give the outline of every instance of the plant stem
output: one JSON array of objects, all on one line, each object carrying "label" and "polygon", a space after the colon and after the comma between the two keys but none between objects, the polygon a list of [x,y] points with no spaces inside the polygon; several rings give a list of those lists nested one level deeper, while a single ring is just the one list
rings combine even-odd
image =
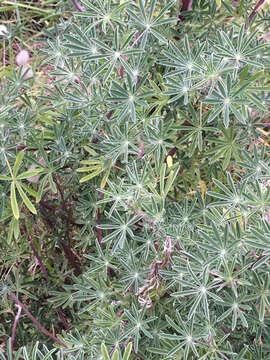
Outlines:
[{"label": "plant stem", "polygon": [[62,341],[57,338],[42,326],[36,318],[30,313],[28,309],[18,298],[13,292],[9,290],[8,294],[12,297],[16,304],[21,307],[31,321],[37,326],[39,330],[52,339],[57,343],[62,346],[66,348],[67,347]]},{"label": "plant stem", "polygon": [[[101,246],[102,240],[102,230],[98,227],[96,227],[97,230],[98,242]],[[100,223],[101,215],[99,207],[97,210],[97,222],[98,224]]]},{"label": "plant stem", "polygon": [[248,19],[248,23],[250,23],[255,15],[257,11],[263,4],[265,0],[259,0],[258,2],[251,13]]},{"label": "plant stem", "polygon": [[77,0],[72,0],[72,2],[74,6],[77,10],[81,12],[85,12],[85,9],[81,6]]},{"label": "plant stem", "polygon": [[16,330],[17,326],[21,313],[22,307],[19,305],[17,305],[18,309],[18,311],[15,317],[12,330],[11,343],[11,347],[13,350],[14,345]]},{"label": "plant stem", "polygon": [[184,20],[184,16],[181,15],[182,12],[191,10],[192,6],[193,0],[183,0],[182,2],[182,6],[179,17],[179,20],[182,21]]}]

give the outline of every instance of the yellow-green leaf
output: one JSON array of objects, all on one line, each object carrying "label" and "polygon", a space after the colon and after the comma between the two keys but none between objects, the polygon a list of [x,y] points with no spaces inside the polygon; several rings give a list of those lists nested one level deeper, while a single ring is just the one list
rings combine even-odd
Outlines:
[{"label": "yellow-green leaf", "polygon": [[128,360],[130,356],[132,349],[132,344],[131,342],[129,343],[128,344],[125,350],[125,352],[123,358],[123,360]]},{"label": "yellow-green leaf", "polygon": [[11,206],[13,214],[15,218],[15,219],[19,219],[19,210],[17,201],[16,196],[15,185],[13,181],[11,184],[10,196],[11,202]]},{"label": "yellow-green leaf", "polygon": [[20,234],[19,221],[16,219],[11,220],[13,221],[13,231],[15,239],[19,239],[18,238]]},{"label": "yellow-green leaf", "polygon": [[21,197],[23,201],[26,206],[33,214],[37,214],[35,207],[33,205],[23,190],[19,182],[16,182],[16,186]]},{"label": "yellow-green leaf", "polygon": [[23,150],[19,152],[16,158],[13,169],[13,175],[15,178],[17,174],[20,166],[22,162],[24,156],[24,152]]},{"label": "yellow-green leaf", "polygon": [[105,360],[110,360],[110,358],[108,352],[104,343],[102,343],[101,348],[101,352],[104,359]]},{"label": "yellow-green leaf", "polygon": [[102,161],[97,159],[93,159],[91,160],[84,160],[80,161],[81,164],[88,165],[100,164],[101,162]]},{"label": "yellow-green leaf", "polygon": [[111,360],[119,360],[119,353],[118,349],[114,349],[116,350],[113,352]]},{"label": "yellow-green leaf", "polygon": [[173,159],[171,155],[168,155],[166,160],[168,167],[171,167],[173,164]]},{"label": "yellow-green leaf", "polygon": [[95,153],[95,150],[94,150],[88,146],[87,145],[83,147],[87,152],[94,156],[98,155],[96,151]]},{"label": "yellow-green leaf", "polygon": [[164,194],[166,197],[169,191],[170,191],[175,180],[177,176],[180,169],[180,165],[178,165],[175,169],[174,171],[170,171],[170,173],[167,179],[167,181],[165,187]]},{"label": "yellow-green leaf", "polygon": [[104,169],[100,169],[80,179],[80,183],[82,183],[91,179],[95,177],[104,171],[102,170]]},{"label": "yellow-green leaf", "polygon": [[20,183],[21,186],[27,193],[36,198],[37,194],[37,192],[35,190],[28,186],[24,183]]},{"label": "yellow-green leaf", "polygon": [[7,243],[10,244],[12,240],[14,233],[14,224],[12,220],[14,219],[17,220],[13,217],[9,224],[9,228],[7,236]]},{"label": "yellow-green leaf", "polygon": [[111,167],[111,165],[104,175],[102,179],[100,187],[102,188],[100,189],[104,189],[104,188],[106,184],[110,173]]},{"label": "yellow-green leaf", "polygon": [[216,3],[219,8],[221,5],[221,0],[216,0]]},{"label": "yellow-green leaf", "polygon": [[0,180],[5,181],[9,180],[10,182],[12,180],[11,177],[3,175],[0,175]]},{"label": "yellow-green leaf", "polygon": [[36,168],[36,169],[26,171],[17,176],[16,179],[20,180],[29,178],[33,177],[37,175],[43,171],[44,170],[40,168]]},{"label": "yellow-green leaf", "polygon": [[95,170],[102,169],[103,171],[103,167],[99,165],[93,165],[95,166],[91,166],[79,168],[78,167],[77,172],[87,172]]}]

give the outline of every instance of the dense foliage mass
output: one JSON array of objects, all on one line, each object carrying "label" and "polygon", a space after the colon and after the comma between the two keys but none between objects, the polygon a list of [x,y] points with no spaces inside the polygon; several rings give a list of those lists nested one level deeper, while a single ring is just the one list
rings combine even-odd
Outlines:
[{"label": "dense foliage mass", "polygon": [[17,359],[117,359],[270,359],[270,206],[269,81],[270,51],[267,34],[269,30],[269,10],[265,7],[252,14],[255,4],[251,0],[231,1],[193,0],[193,7],[179,16],[182,2],[161,0],[143,1],[81,0],[82,10],[45,33],[49,39],[43,49],[44,59],[52,68],[53,79],[37,99],[30,91],[35,79],[26,80],[21,68],[1,83],[0,147],[1,167],[1,290],[0,335],[7,343],[0,358],[11,359],[13,351]]}]

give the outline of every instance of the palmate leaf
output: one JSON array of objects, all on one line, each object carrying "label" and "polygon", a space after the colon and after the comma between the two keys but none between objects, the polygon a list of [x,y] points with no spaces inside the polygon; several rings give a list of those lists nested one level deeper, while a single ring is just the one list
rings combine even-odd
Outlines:
[{"label": "palmate leaf", "polygon": [[129,327],[126,332],[123,336],[128,338],[132,333],[134,337],[134,349],[136,353],[138,350],[139,341],[141,337],[141,334],[143,334],[147,337],[151,339],[153,338],[152,334],[148,331],[149,323],[150,323],[157,319],[157,317],[149,317],[146,319],[144,319],[146,311],[146,306],[144,306],[139,312],[136,307],[134,303],[132,303],[130,311],[125,309],[125,314],[127,319],[129,323]]},{"label": "palmate leaf", "polygon": [[146,45],[149,38],[154,38],[163,43],[167,43],[167,40],[163,33],[162,25],[165,25],[170,23],[177,22],[178,19],[174,17],[170,17],[162,19],[166,12],[174,5],[174,1],[171,1],[158,12],[154,11],[157,7],[157,0],[152,0],[149,7],[146,7],[145,1],[139,0],[138,8],[133,5],[127,8],[127,12],[135,26],[143,31],[140,36],[136,41],[140,43],[142,49],[144,49]]},{"label": "palmate leaf", "polygon": [[[111,44],[108,44],[96,38],[92,38],[90,42],[85,34],[81,35],[81,40],[79,40],[75,37],[70,35],[65,35],[68,42],[65,46],[70,50],[69,56],[74,57],[83,56],[87,62],[98,62],[98,68],[93,72],[92,76],[95,77],[103,75],[103,83],[105,84],[115,69],[121,65],[127,67],[129,66],[124,58],[131,56],[135,56],[143,53],[143,49],[131,48],[130,43],[134,36],[134,32],[129,33],[128,36],[121,41],[119,37],[118,26],[115,30],[113,40]],[[77,32],[81,32],[77,27],[73,28]]]},{"label": "palmate leaf", "polygon": [[160,62],[168,68],[173,68],[173,71],[171,71],[164,76],[167,78],[171,77],[185,73],[185,77],[190,77],[191,73],[195,72],[197,77],[199,76],[198,72],[200,72],[202,67],[199,63],[203,57],[204,52],[203,51],[205,47],[205,43],[198,43],[195,48],[191,50],[189,41],[187,36],[185,36],[183,41],[171,42],[168,50],[165,50],[162,52],[166,58]]},{"label": "palmate leaf", "polygon": [[33,214],[37,214],[36,210],[24,191],[23,188],[29,193],[36,198],[37,193],[32,189],[26,185],[20,182],[19,180],[28,179],[41,173],[43,170],[42,168],[38,168],[26,171],[18,175],[18,172],[23,160],[24,156],[24,152],[23,150],[18,153],[16,157],[14,165],[12,171],[8,161],[6,157],[5,159],[10,170],[11,177],[1,176],[0,180],[8,181],[12,180],[10,187],[10,195],[11,207],[14,218],[18,220],[20,216],[19,207],[17,200],[16,193],[16,189],[17,189],[23,202],[26,206]]},{"label": "palmate leaf", "polygon": [[103,242],[113,242],[112,252],[115,252],[118,248],[122,249],[123,248],[128,237],[134,238],[134,234],[131,227],[143,217],[140,215],[132,217],[127,216],[120,216],[119,211],[115,210],[113,215],[110,216],[110,224],[101,224],[96,227],[106,230],[108,229],[113,231],[103,238]]},{"label": "palmate leaf", "polygon": [[111,24],[126,25],[119,15],[119,13],[123,13],[124,9],[130,4],[130,1],[123,2],[118,5],[114,6],[111,2],[106,2],[100,1],[95,6],[91,0],[81,0],[82,4],[84,4],[86,11],[74,13],[76,17],[80,17],[93,18],[94,21],[89,24],[86,28],[86,32],[95,27],[99,24],[101,24],[103,33],[105,33],[108,31],[107,27],[111,28]]},{"label": "palmate leaf", "polygon": [[218,33],[218,42],[213,43],[211,42],[213,46],[216,51],[218,56],[225,57],[230,60],[235,61],[238,66],[243,63],[258,67],[263,67],[264,65],[257,61],[257,55],[260,55],[264,53],[267,47],[267,43],[258,43],[256,40],[257,31],[251,33],[247,32],[243,24],[239,32],[235,37],[234,27],[228,35],[226,32],[222,31]]},{"label": "palmate leaf", "polygon": [[192,91],[192,85],[190,81],[188,81],[180,75],[177,77],[173,78],[169,77],[166,84],[168,89],[163,95],[172,96],[168,101],[168,104],[172,103],[182,98],[183,96],[184,100],[184,105],[187,105],[188,103],[189,96],[189,92]]},{"label": "palmate leaf", "polygon": [[87,165],[89,166],[82,167],[77,169],[77,172],[89,172],[89,174],[85,176],[84,176],[80,179],[80,183],[82,183],[90,180],[102,173],[105,172],[100,185],[100,186],[102,190],[105,186],[108,178],[109,177],[112,165],[110,161],[106,160],[103,156],[98,159],[86,160],[82,160],[80,164]]},{"label": "palmate leaf", "polygon": [[249,103],[247,101],[242,99],[245,97],[246,91],[248,84],[246,84],[239,89],[235,88],[234,84],[232,84],[232,80],[230,75],[227,75],[226,83],[221,79],[217,81],[216,89],[212,91],[211,95],[202,100],[202,103],[211,104],[215,106],[213,110],[210,112],[207,122],[213,122],[217,118],[218,118],[221,112],[223,113],[223,123],[226,129],[228,128],[230,119],[231,112],[240,123],[246,123],[244,114],[239,106]]},{"label": "palmate leaf", "polygon": [[135,123],[137,114],[136,109],[138,107],[145,107],[148,105],[145,99],[150,97],[155,94],[153,90],[146,90],[143,86],[147,80],[148,74],[144,74],[140,80],[140,82],[134,84],[133,80],[129,74],[127,76],[127,80],[124,84],[124,86],[119,85],[117,82],[113,81],[112,80],[111,97],[106,100],[110,103],[110,108],[117,111],[118,118],[117,119],[119,122],[126,118],[130,118]]},{"label": "palmate leaf", "polygon": [[218,130],[215,126],[204,126],[207,120],[207,116],[202,119],[201,111],[199,115],[193,106],[189,104],[188,109],[188,113],[181,111],[180,112],[181,117],[187,122],[190,124],[186,125],[175,126],[176,130],[185,131],[185,135],[176,143],[181,144],[191,140],[189,155],[191,158],[197,146],[200,152],[203,150],[203,132],[214,132]]},{"label": "palmate leaf", "polygon": [[166,319],[168,324],[173,330],[174,334],[168,333],[161,333],[161,338],[170,340],[178,342],[176,346],[169,346],[172,348],[166,353],[170,357],[176,353],[182,348],[184,348],[184,359],[187,360],[191,351],[196,355],[197,359],[199,355],[198,353],[198,349],[200,346],[199,340],[203,337],[203,334],[198,332],[194,329],[194,320],[192,320],[187,323],[185,323],[181,317],[180,312],[176,311],[174,320],[166,314]]},{"label": "palmate leaf", "polygon": [[225,171],[232,160],[240,161],[240,151],[242,148],[241,144],[239,144],[239,134],[234,127],[229,127],[228,129],[220,128],[221,132],[221,136],[216,135],[215,138],[211,136],[207,139],[210,144],[214,144],[213,148],[211,148],[205,153],[209,158],[210,163],[214,163],[222,160],[222,169]]}]

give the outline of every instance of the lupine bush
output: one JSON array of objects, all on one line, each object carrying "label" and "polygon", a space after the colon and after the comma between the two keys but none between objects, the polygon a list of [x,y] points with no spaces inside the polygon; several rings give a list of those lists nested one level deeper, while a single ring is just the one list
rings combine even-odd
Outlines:
[{"label": "lupine bush", "polygon": [[1,161],[1,256],[2,270],[1,291],[0,336],[7,344],[0,353],[2,359],[83,359],[231,359],[270,359],[270,200],[269,85],[270,51],[268,39],[270,10],[249,0],[232,1],[196,0],[187,2],[158,0],[115,1],[109,0],[81,0],[79,11],[72,17],[45,31],[47,40],[42,50],[44,60],[52,69],[45,88],[38,96],[31,91],[36,79],[26,79],[21,67],[1,83],[0,153]]}]

